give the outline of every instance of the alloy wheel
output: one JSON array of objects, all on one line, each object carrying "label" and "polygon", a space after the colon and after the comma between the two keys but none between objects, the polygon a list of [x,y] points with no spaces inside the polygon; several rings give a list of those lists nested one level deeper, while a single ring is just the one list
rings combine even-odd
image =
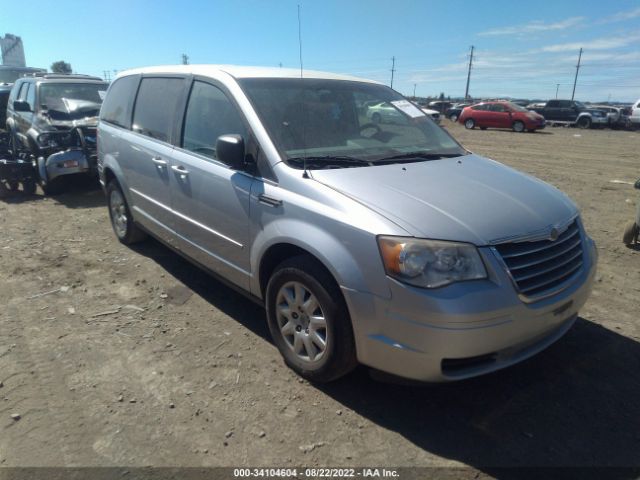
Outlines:
[{"label": "alloy wheel", "polygon": [[128,221],[126,205],[123,197],[119,190],[113,190],[110,195],[109,200],[109,206],[113,225],[116,235],[121,239],[125,237],[127,233]]},{"label": "alloy wheel", "polygon": [[309,364],[315,364],[321,361],[327,350],[327,326],[325,315],[319,302],[314,294],[304,285],[297,281],[291,281],[284,284],[280,289],[276,297],[276,313],[279,330],[287,345],[296,355],[300,359]]}]

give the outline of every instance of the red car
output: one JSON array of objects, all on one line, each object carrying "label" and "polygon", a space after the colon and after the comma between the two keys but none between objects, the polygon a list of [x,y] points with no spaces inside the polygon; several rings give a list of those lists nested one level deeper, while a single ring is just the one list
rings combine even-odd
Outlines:
[{"label": "red car", "polygon": [[545,128],[545,120],[543,116],[511,102],[503,101],[495,101],[493,102],[484,102],[464,108],[458,119],[467,129],[472,129],[478,127],[483,130],[487,128],[509,128],[516,132],[523,132],[527,130],[531,132]]}]

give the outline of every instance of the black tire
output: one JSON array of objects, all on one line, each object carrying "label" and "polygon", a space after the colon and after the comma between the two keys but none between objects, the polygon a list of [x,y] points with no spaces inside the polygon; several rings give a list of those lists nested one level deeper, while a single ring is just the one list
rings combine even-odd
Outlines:
[{"label": "black tire", "polygon": [[371,119],[374,124],[381,124],[382,122],[382,118],[380,114],[376,112],[377,113],[373,113]]},{"label": "black tire", "polygon": [[40,182],[40,186],[43,191],[45,195],[52,196],[58,195],[63,193],[66,189],[66,185],[63,178],[59,178],[49,182],[42,180]]},{"label": "black tire", "polygon": [[[107,197],[108,208],[112,227],[115,234],[119,241],[125,245],[129,245],[143,241],[147,238],[147,234],[136,225],[131,214],[130,210],[123,192],[118,183],[114,179],[108,183],[106,191]],[[116,223],[114,210],[116,199],[116,195],[119,195],[122,201],[122,212],[124,215],[124,221],[120,224]],[[119,228],[121,226],[124,228]]]},{"label": "black tire", "polygon": [[449,117],[452,122],[456,123],[458,119],[458,115],[456,114],[451,114],[453,115],[449,115],[451,116]]},{"label": "black tire", "polygon": [[592,122],[591,118],[587,117],[583,117],[578,120],[577,124],[579,128],[583,129],[587,129],[591,127],[592,123]]},{"label": "black tire", "polygon": [[[303,255],[286,260],[275,269],[269,280],[265,294],[268,325],[274,342],[283,357],[286,364],[299,375],[313,382],[329,382],[347,374],[354,369],[357,364],[352,326],[347,307],[339,287],[328,271],[316,260],[310,256]],[[281,329],[280,320],[276,311],[278,297],[283,288],[293,282],[302,285],[307,292],[315,297],[326,324],[325,336],[326,346],[321,359],[313,363],[300,357],[293,349]]]},{"label": "black tire", "polygon": [[2,181],[0,181],[0,199],[2,199],[6,198],[10,195],[10,191],[6,184]]},{"label": "black tire", "polygon": [[623,234],[623,243],[628,246],[630,246],[634,243],[637,243],[640,227],[633,221],[629,221],[625,226]]},{"label": "black tire", "polygon": [[488,127],[480,127],[480,129],[484,131],[485,129],[486,131]]},{"label": "black tire", "polygon": [[22,183],[23,189],[23,193],[28,195],[32,195],[35,194],[37,188],[37,184],[34,179],[30,179],[28,180],[24,180]]},{"label": "black tire", "polygon": [[519,133],[521,133],[525,131],[525,126],[523,122],[518,120],[517,120],[513,122],[512,127],[513,131]]},{"label": "black tire", "polygon": [[12,159],[15,160],[18,158],[19,150],[16,137],[14,132],[12,131],[14,130],[9,130],[8,134],[9,138],[9,147],[11,151]]},{"label": "black tire", "polygon": [[471,118],[465,120],[464,125],[466,129],[474,129],[475,127],[475,121]]}]

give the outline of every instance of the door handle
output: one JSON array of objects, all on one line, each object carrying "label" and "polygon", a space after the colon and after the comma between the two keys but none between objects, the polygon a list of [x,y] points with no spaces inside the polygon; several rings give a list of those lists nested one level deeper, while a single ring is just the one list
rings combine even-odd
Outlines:
[{"label": "door handle", "polygon": [[274,198],[264,194],[259,194],[258,199],[259,203],[272,207],[278,207],[282,205],[282,200]]},{"label": "door handle", "polygon": [[158,168],[162,168],[167,166],[167,162],[160,157],[153,157],[152,160],[158,167]]},{"label": "door handle", "polygon": [[185,167],[181,166],[174,165],[170,167],[172,170],[181,176],[181,178],[185,178],[189,173],[189,172]]}]

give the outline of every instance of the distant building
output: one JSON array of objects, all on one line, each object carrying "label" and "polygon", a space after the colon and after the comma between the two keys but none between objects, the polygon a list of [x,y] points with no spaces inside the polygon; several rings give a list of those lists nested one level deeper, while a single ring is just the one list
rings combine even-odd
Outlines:
[{"label": "distant building", "polygon": [[25,67],[26,65],[23,43],[21,37],[11,34],[6,33],[4,37],[0,37],[0,46],[2,58],[2,65],[20,67]]}]

